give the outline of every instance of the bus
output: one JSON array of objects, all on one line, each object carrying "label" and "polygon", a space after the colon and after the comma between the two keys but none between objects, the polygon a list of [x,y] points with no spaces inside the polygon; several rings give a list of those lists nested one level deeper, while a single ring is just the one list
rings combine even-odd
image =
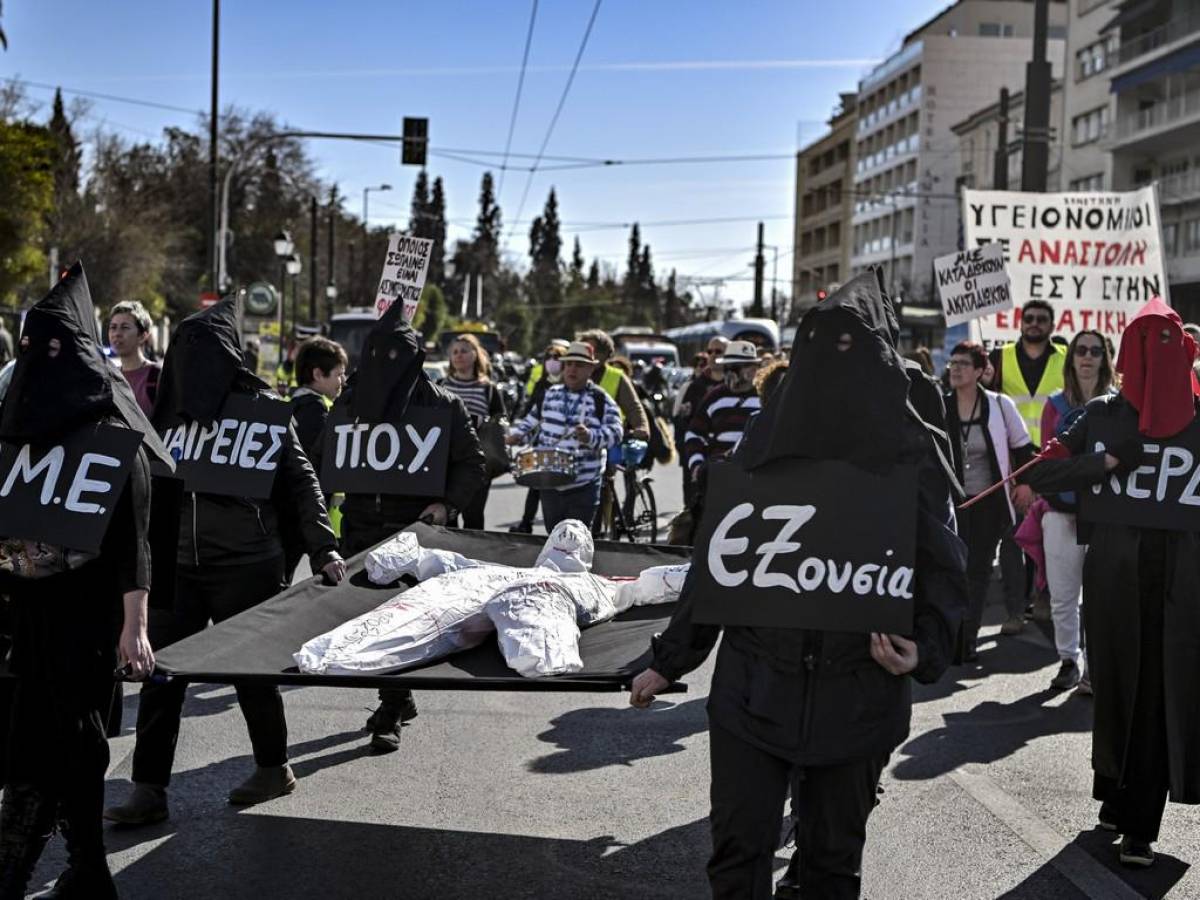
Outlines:
[{"label": "bus", "polygon": [[697,353],[704,351],[712,337],[722,336],[730,340],[746,340],[765,350],[777,353],[780,343],[780,332],[777,322],[767,319],[749,318],[721,320],[697,323],[667,330],[665,336],[678,347],[682,361],[688,366]]}]

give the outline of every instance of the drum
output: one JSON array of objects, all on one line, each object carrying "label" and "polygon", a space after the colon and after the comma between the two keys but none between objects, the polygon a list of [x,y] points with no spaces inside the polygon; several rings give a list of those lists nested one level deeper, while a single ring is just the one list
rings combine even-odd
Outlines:
[{"label": "drum", "polygon": [[540,490],[561,487],[574,481],[576,472],[575,457],[570,451],[553,448],[530,448],[519,451],[515,456],[514,479],[520,485]]}]

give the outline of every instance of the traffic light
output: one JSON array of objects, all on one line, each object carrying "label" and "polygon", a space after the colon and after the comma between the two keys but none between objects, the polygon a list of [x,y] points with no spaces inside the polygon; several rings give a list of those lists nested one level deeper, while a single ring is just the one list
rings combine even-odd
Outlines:
[{"label": "traffic light", "polygon": [[402,164],[409,165],[425,166],[428,141],[428,119],[405,117],[403,121],[403,131]]}]

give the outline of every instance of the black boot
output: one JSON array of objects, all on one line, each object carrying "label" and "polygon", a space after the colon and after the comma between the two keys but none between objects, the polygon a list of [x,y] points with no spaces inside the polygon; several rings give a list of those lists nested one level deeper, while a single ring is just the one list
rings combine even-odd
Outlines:
[{"label": "black boot", "polygon": [[28,785],[10,785],[5,785],[3,800],[0,804],[0,900],[23,900],[26,888],[39,858],[53,830],[55,809],[36,788]]},{"label": "black boot", "polygon": [[86,839],[83,833],[64,820],[59,823],[68,849],[68,866],[48,891],[35,895],[34,900],[115,900],[119,897],[109,868],[97,818],[96,828],[88,829]]}]

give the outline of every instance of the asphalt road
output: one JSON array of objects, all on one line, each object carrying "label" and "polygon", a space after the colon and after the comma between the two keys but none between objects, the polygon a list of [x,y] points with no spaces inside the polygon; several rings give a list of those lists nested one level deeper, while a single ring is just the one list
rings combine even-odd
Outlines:
[{"label": "asphalt road", "polygon": [[[704,705],[712,663],[689,676],[689,691],[644,712],[629,708],[624,694],[418,693],[420,716],[404,729],[401,751],[383,758],[366,755],[362,725],[374,699],[367,691],[319,688],[286,690],[293,767],[301,782],[294,794],[249,810],[229,807],[224,797],[252,768],[244,725],[230,688],[196,687],[189,693],[171,792],[171,821],[148,829],[108,831],[110,858],[122,896],[132,898],[473,898],[695,898],[708,896],[703,867],[710,847],[707,825],[708,754]],[[1189,866],[1200,854],[1200,811],[1195,807],[1169,806],[1154,869],[1130,874],[1115,866],[1115,845],[1108,834],[1094,829],[1096,804],[1090,800],[1090,700],[1046,690],[1057,665],[1044,626],[1031,626],[1018,638],[996,638],[1001,609],[993,604],[979,666],[953,669],[939,685],[918,689],[911,737],[893,754],[870,825],[863,894],[872,898],[1200,898],[1200,878]],[[137,698],[126,696],[126,733],[112,743],[109,801],[127,795]],[[493,493],[489,525],[504,526],[518,517],[524,491],[499,484]],[[659,470],[658,492],[663,510],[678,507],[678,469]],[[65,857],[56,839],[35,876],[39,887],[54,877]]]}]

